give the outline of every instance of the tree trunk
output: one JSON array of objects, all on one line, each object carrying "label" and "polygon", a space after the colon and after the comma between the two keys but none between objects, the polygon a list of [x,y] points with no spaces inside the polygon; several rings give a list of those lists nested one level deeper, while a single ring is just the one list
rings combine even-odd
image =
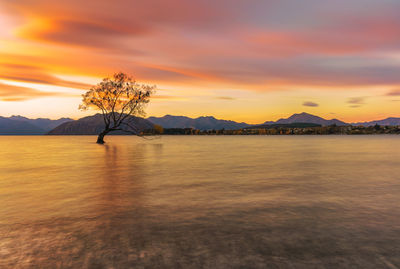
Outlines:
[{"label": "tree trunk", "polygon": [[110,130],[106,129],[98,135],[97,142],[95,143],[102,144],[106,143],[104,141],[105,134],[106,135],[110,132],[108,131]]}]

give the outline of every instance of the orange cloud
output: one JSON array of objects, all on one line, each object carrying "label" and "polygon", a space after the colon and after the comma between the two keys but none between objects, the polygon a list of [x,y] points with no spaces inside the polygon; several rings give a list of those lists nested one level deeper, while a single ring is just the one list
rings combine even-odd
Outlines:
[{"label": "orange cloud", "polygon": [[51,92],[44,92],[40,91],[30,88],[25,87],[21,87],[0,83],[0,100],[3,101],[22,101],[43,97],[59,96],[63,94]]},{"label": "orange cloud", "polygon": [[[181,111],[196,109],[211,110],[213,105],[206,107],[202,98],[210,90],[215,94],[211,97],[216,104],[216,99],[229,100],[230,91],[241,91],[242,98],[246,94],[254,99],[243,105],[250,111],[260,99],[270,101],[266,96],[274,96],[284,103],[286,96],[293,96],[298,92],[304,93],[291,103],[301,108],[304,100],[314,100],[318,103],[326,103],[312,95],[307,97],[307,93],[314,91],[325,97],[338,94],[343,109],[348,109],[347,99],[352,96],[364,96],[363,90],[396,88],[400,83],[400,63],[398,58],[387,56],[396,55],[400,50],[400,20],[398,14],[400,4],[395,1],[369,1],[367,6],[364,0],[336,1],[310,0],[300,4],[298,0],[221,0],[217,1],[157,0],[140,1],[122,0],[111,1],[107,0],[90,1],[74,0],[62,1],[40,0],[3,1],[0,12],[1,19],[7,29],[0,31],[0,79],[11,81],[33,83],[43,90],[51,90],[52,85],[84,90],[98,78],[108,76],[117,71],[130,73],[141,82],[156,84],[161,88],[174,89],[172,96],[158,96],[157,104],[163,103],[158,113],[163,109],[175,109]],[[32,89],[14,88],[14,94],[3,92],[3,99],[13,100],[36,97],[46,93]],[[232,102],[219,102],[218,110],[224,110],[227,114],[238,113]],[[167,103],[176,99],[179,92],[186,101],[169,107]],[[60,100],[67,112],[75,100]],[[373,102],[372,97],[362,109],[367,109]],[[381,96],[387,93],[374,92],[373,96]],[[260,105],[260,110],[265,111],[267,105]],[[269,105],[279,105],[274,100]],[[325,106],[313,108],[323,110]],[[396,92],[387,94],[394,97]]]},{"label": "orange cloud", "polygon": [[220,96],[216,97],[216,99],[223,100],[235,100],[237,99],[232,97],[226,96]]},{"label": "orange cloud", "polygon": [[[365,70],[356,67],[349,70],[347,60],[342,58],[335,62],[336,68],[328,65],[334,57],[343,57],[365,53],[367,59],[370,51],[397,45],[400,32],[400,21],[389,12],[387,17],[360,13],[354,16],[333,13],[327,14],[327,21],[317,22],[304,28],[292,26],[303,22],[282,17],[283,27],[273,23],[269,24],[268,17],[251,18],[245,15],[257,14],[258,9],[270,13],[281,4],[275,1],[261,1],[251,0],[246,2],[221,0],[217,3],[209,1],[155,0],[134,2],[123,0],[113,2],[101,0],[95,2],[72,0],[68,1],[30,0],[8,2],[5,6],[10,12],[22,18],[24,22],[20,28],[19,37],[37,42],[40,46],[56,44],[59,50],[51,48],[53,55],[46,55],[43,51],[41,57],[48,59],[47,68],[52,69],[63,67],[63,71],[75,74],[88,74],[100,76],[119,69],[156,82],[193,83],[232,86],[250,89],[266,89],[265,85],[272,86],[284,84],[290,86],[298,84],[307,85],[355,85],[388,84],[396,83],[395,75],[390,74],[383,78],[380,70]],[[38,75],[29,75],[24,79],[52,81]],[[6,75],[10,79],[22,79],[22,75]],[[395,73],[395,66],[390,73]],[[337,20],[328,21],[331,17]],[[282,57],[289,59],[280,61]],[[302,59],[298,57],[311,57]],[[299,17],[303,11],[299,11]]]},{"label": "orange cloud", "polygon": [[12,63],[1,63],[0,68],[0,78],[9,80],[34,83],[54,85],[67,87],[81,89],[86,89],[90,87],[90,85],[82,83],[72,81],[68,81],[60,79],[52,75],[47,73],[44,69],[37,67],[29,65],[20,64]]},{"label": "orange cloud", "polygon": [[386,93],[386,96],[400,96],[400,89],[395,89],[393,90],[389,91],[391,92]]},{"label": "orange cloud", "polygon": [[[88,21],[72,19],[48,19],[39,23],[40,19],[34,20],[19,30],[18,34],[23,38],[44,42],[56,43],[61,45],[65,44],[72,45],[95,48],[108,48],[112,49],[118,46],[118,42],[121,37],[128,36],[139,36],[147,34],[151,31],[148,26],[140,25],[140,23],[133,25],[133,23],[127,25],[122,22],[113,21],[109,21],[106,23],[102,21]],[[129,50],[129,48],[124,48],[125,52],[129,51],[131,53],[136,52],[133,50]]]}]

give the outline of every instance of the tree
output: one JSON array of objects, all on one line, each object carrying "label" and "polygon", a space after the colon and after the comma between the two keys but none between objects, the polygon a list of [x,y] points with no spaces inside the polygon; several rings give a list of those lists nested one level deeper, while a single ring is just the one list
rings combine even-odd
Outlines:
[{"label": "tree", "polygon": [[160,125],[154,124],[154,133],[157,134],[163,134],[164,132],[164,128]]},{"label": "tree", "polygon": [[140,133],[138,129],[132,122],[133,116],[141,116],[145,115],[144,109],[147,103],[149,103],[151,97],[155,90],[155,86],[151,86],[143,84],[139,84],[131,77],[126,74],[119,72],[121,73],[116,73],[110,78],[104,78],[102,82],[94,86],[81,97],[83,97],[82,104],[78,107],[82,110],[87,110],[91,108],[101,110],[105,126],[103,131],[98,136],[97,143],[104,144],[104,137],[109,133],[115,131],[121,131],[137,135]]}]

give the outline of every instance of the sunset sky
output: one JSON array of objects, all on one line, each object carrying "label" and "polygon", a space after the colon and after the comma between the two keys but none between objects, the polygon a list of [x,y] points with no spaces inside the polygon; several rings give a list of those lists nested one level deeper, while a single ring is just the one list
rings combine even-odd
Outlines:
[{"label": "sunset sky", "polygon": [[148,107],[148,116],[184,115],[193,117],[211,115],[219,118],[256,123],[273,120],[303,111],[327,118],[337,118],[349,122],[380,119],[392,116],[400,117],[400,0],[338,0],[332,1],[310,0],[150,0],[143,1],[127,0],[68,0],[64,1],[44,0],[0,0],[0,116],[18,115],[55,118],[64,117],[81,118],[89,113],[77,110],[82,94],[93,84],[117,71],[122,71],[132,75],[140,82],[158,85],[157,94]]}]

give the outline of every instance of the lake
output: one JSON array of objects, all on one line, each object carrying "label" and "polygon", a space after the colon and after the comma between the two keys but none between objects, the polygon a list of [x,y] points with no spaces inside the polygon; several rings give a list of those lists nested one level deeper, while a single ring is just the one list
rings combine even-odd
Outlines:
[{"label": "lake", "polygon": [[149,139],[126,136],[106,137],[106,145],[96,145],[94,136],[0,136],[0,268],[400,268],[400,136],[377,136],[165,136]]}]

